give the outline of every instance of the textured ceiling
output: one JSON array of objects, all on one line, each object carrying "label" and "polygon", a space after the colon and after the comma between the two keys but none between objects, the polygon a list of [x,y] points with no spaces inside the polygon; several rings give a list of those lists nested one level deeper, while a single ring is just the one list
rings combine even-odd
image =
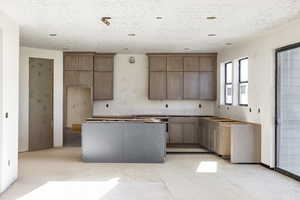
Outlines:
[{"label": "textured ceiling", "polygon": [[[25,46],[52,49],[60,49],[67,48],[71,50],[82,51],[115,52],[133,52],[137,53],[150,52],[181,52],[188,48],[187,52],[216,51],[224,47],[226,43],[235,43],[265,31],[273,27],[287,22],[300,16],[300,0],[0,0],[0,10],[14,18],[21,25],[21,43]],[[110,26],[103,25],[99,20],[104,16],[112,17]],[[205,20],[209,16],[216,16],[217,20]],[[57,37],[49,37],[49,33],[56,33]],[[128,37],[129,33],[135,33],[136,37]],[[217,34],[217,37],[208,37],[208,34]],[[157,16],[163,16],[161,20],[156,19]]]}]

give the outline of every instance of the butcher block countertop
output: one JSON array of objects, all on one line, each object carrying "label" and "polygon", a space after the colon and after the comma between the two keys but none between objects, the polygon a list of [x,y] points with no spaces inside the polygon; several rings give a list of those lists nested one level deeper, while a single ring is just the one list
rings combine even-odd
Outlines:
[{"label": "butcher block countertop", "polygon": [[98,118],[93,117],[95,118],[89,118],[85,121],[90,122],[109,122],[134,122],[151,123],[163,123],[164,121],[164,120],[157,118],[112,118],[104,117]]},{"label": "butcher block countertop", "polygon": [[192,115],[160,115],[151,114],[147,115],[95,115],[91,118],[89,118],[85,121],[90,122],[135,122],[154,123],[165,123],[167,122],[169,118],[180,117],[208,117],[210,116]]}]

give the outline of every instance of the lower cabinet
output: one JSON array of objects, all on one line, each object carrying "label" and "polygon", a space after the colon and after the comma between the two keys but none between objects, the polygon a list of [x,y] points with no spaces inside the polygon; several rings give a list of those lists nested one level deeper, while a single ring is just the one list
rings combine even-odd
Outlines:
[{"label": "lower cabinet", "polygon": [[169,144],[187,144],[185,145],[192,144],[199,144],[198,129],[198,121],[196,118],[186,117],[179,117],[177,118],[173,118],[169,119],[169,126],[168,130],[169,138]]},{"label": "lower cabinet", "polygon": [[169,123],[169,127],[168,131],[169,135],[169,143],[172,144],[182,144],[183,142],[183,125],[179,123]]},{"label": "lower cabinet", "polygon": [[195,125],[195,123],[191,122],[193,123],[187,123],[183,124],[183,143],[186,144],[198,144],[198,138],[197,129],[197,125]]}]

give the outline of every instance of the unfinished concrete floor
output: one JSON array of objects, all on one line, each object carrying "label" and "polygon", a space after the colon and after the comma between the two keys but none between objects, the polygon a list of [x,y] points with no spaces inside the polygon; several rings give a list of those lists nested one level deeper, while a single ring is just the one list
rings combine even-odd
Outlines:
[{"label": "unfinished concrete floor", "polygon": [[106,199],[115,200],[163,200],[167,199],[182,200],[267,200],[300,200],[300,183],[294,180],[259,165],[233,165],[211,154],[168,154],[165,164],[121,164],[99,163],[83,163],[80,159],[80,148],[72,147],[68,147],[20,154],[19,171],[19,178],[15,184],[0,197],[1,200],[46,200],[50,199],[61,200],[102,200]]}]

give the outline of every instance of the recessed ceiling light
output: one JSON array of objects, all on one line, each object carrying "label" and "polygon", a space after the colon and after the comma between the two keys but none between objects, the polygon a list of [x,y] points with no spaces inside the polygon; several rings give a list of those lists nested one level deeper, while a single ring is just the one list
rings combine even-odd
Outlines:
[{"label": "recessed ceiling light", "polygon": [[71,50],[68,48],[63,48],[64,51]]},{"label": "recessed ceiling light", "polygon": [[137,35],[133,33],[129,33],[131,34],[128,34],[128,36],[135,36]]},{"label": "recessed ceiling light", "polygon": [[209,20],[215,20],[217,18],[214,16],[210,16],[205,19]]},{"label": "recessed ceiling light", "polygon": [[234,44],[230,43],[225,43],[225,45],[226,45],[230,46]]},{"label": "recessed ceiling light", "polygon": [[130,49],[127,48],[122,49],[126,51]]},{"label": "recessed ceiling light", "polygon": [[161,16],[158,16],[155,18],[159,20],[162,19],[164,18]]},{"label": "recessed ceiling light", "polygon": [[216,36],[216,34],[208,34],[208,36],[212,37]]},{"label": "recessed ceiling light", "polygon": [[50,37],[54,37],[58,35],[55,33],[50,33],[49,35]]},{"label": "recessed ceiling light", "polygon": [[190,50],[190,48],[184,48],[184,50]]}]

